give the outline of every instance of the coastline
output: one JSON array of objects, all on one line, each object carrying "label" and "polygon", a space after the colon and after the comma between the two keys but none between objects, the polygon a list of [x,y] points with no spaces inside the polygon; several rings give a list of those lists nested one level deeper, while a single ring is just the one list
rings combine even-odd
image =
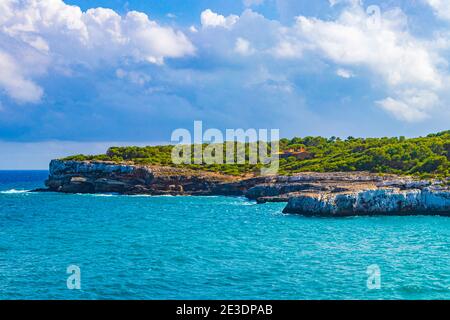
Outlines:
[{"label": "coastline", "polygon": [[432,179],[420,180],[409,177],[393,175],[380,175],[364,172],[301,173],[290,176],[275,175],[271,176],[236,177],[208,172],[195,171],[172,167],[130,165],[99,161],[51,160],[49,168],[49,177],[45,182],[48,189],[39,189],[34,191],[51,191],[67,193],[113,193],[133,195],[160,195],[223,196],[243,196],[258,203],[275,202],[287,202],[284,213],[301,214],[307,216],[329,216],[333,217],[367,215],[435,215],[450,216],[450,190],[447,181]]}]

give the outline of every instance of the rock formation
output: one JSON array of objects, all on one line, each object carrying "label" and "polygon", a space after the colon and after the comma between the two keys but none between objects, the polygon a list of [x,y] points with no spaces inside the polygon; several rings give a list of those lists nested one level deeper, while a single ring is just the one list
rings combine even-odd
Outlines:
[{"label": "rock formation", "polygon": [[290,197],[283,213],[297,213],[310,216],[343,216],[366,215],[412,215],[425,214],[430,215],[437,214],[450,216],[450,191],[444,189],[427,187],[422,189],[417,189],[403,190],[391,188],[372,190],[364,190],[357,192],[347,192],[334,194],[330,193],[306,194],[301,194]]},{"label": "rock formation", "polygon": [[45,181],[49,191],[69,193],[107,193],[165,195],[213,195],[244,196],[259,203],[272,202],[288,202],[283,212],[301,214],[311,216],[341,216],[364,215],[398,215],[429,214],[450,215],[450,198],[449,181],[424,180],[388,175],[381,176],[364,172],[342,173],[302,173],[291,176],[234,177],[220,174],[172,167],[131,165],[97,161],[73,161],[51,160],[49,178]]}]

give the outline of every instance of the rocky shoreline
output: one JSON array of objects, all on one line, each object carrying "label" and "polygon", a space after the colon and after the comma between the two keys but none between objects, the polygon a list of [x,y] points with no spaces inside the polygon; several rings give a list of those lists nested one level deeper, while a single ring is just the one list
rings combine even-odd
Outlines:
[{"label": "rocky shoreline", "polygon": [[49,177],[45,183],[48,189],[37,191],[51,191],[67,193],[105,193],[167,195],[207,195],[244,196],[259,203],[272,202],[288,202],[283,212],[314,216],[394,215],[417,215],[421,214],[450,216],[450,196],[449,179],[444,181],[430,180],[418,180],[408,177],[401,177],[393,175],[379,175],[363,172],[341,173],[303,173],[292,176],[237,177],[170,167],[143,166],[94,161],[74,161],[52,160],[49,167]]}]

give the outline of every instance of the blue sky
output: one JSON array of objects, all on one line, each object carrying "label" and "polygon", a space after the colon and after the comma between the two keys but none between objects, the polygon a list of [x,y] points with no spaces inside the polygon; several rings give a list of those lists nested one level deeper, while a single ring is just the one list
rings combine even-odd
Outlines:
[{"label": "blue sky", "polygon": [[208,128],[279,128],[282,137],[314,135],[335,136],[417,136],[447,129],[450,118],[449,97],[450,2],[443,0],[394,0],[378,1],[338,0],[239,0],[195,1],[45,0],[3,0],[0,5],[0,145],[4,155],[0,159],[0,169],[29,168],[45,168],[51,158],[77,153],[101,153],[110,145],[142,145],[169,142],[171,133],[176,128],[192,128],[194,120],[202,120]]}]

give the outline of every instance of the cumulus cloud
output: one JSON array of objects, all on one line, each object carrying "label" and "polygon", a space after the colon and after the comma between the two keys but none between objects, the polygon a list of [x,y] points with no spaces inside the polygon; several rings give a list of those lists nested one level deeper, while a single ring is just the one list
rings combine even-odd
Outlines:
[{"label": "cumulus cloud", "polygon": [[[306,40],[309,49],[318,52],[328,59],[339,65],[365,67],[385,81],[387,88],[394,96],[381,101],[378,105],[392,114],[398,119],[406,121],[417,121],[425,119],[437,100],[433,98],[442,89],[444,77],[438,67],[438,59],[436,54],[427,43],[417,39],[408,33],[404,16],[398,8],[384,13],[376,28],[368,23],[370,17],[361,6],[355,5],[344,11],[336,21],[327,21],[301,16],[297,18],[296,26],[299,36]],[[402,88],[408,88],[421,94],[408,95],[403,93]],[[424,92],[430,93],[424,96]]]},{"label": "cumulus cloud", "polygon": [[450,20],[450,2],[447,0],[425,0],[425,2],[429,4],[433,10],[436,15],[437,16],[442,19],[446,20]]},{"label": "cumulus cloud", "polygon": [[271,51],[276,57],[283,58],[301,58],[302,56],[303,51],[305,48],[304,43],[295,39],[288,40],[282,39],[281,39]]},{"label": "cumulus cloud", "polygon": [[407,122],[418,122],[423,120],[429,118],[428,111],[439,102],[439,98],[434,92],[423,90],[407,90],[398,94],[399,98],[396,99],[389,97],[383,100],[377,102],[378,105],[398,119]]},{"label": "cumulus cloud", "polygon": [[[359,0],[334,0],[329,3],[333,6],[341,2],[344,6],[337,19],[328,20],[298,15],[293,26],[284,26],[276,21],[271,21],[247,8],[240,16],[231,15],[227,17],[213,12],[209,9],[204,11],[201,16],[202,26],[222,30],[209,38],[210,47],[218,46],[215,51],[219,55],[227,51],[227,46],[233,46],[233,51],[242,54],[256,53],[268,61],[272,59],[304,62],[312,56],[337,66],[335,74],[346,79],[355,76],[349,69],[362,69],[372,74],[372,80],[378,84],[383,83],[388,98],[376,104],[396,118],[405,121],[417,121],[425,119],[439,99],[428,99],[428,103],[421,103],[405,94],[405,89],[417,92],[429,92],[434,96],[439,96],[445,87],[446,72],[440,69],[444,60],[436,49],[436,43],[419,39],[409,32],[407,17],[398,7],[381,13],[375,10],[366,10]],[[259,52],[255,52],[250,44],[257,44]],[[398,114],[409,108],[404,117]],[[399,102],[395,106],[393,101]]]},{"label": "cumulus cloud", "polygon": [[372,71],[382,76],[389,85],[416,84],[434,87],[441,87],[442,79],[433,59],[433,55],[428,49],[426,45],[409,34],[398,22],[402,17],[400,12],[396,10],[388,13],[383,18],[379,28],[370,28],[367,23],[369,17],[360,6],[346,11],[335,21],[325,21],[313,18],[298,17],[296,26],[300,36],[304,37],[311,45],[313,49],[336,63],[344,65],[356,65],[368,67]]},{"label": "cumulus cloud", "polygon": [[[62,138],[89,139],[94,136],[106,139],[142,136],[152,139],[163,139],[175,125],[186,126],[193,118],[204,117],[220,128],[220,124],[245,126],[251,123],[260,127],[279,126],[286,130],[282,134],[351,134],[355,129],[362,134],[381,134],[376,119],[382,119],[390,129],[383,129],[382,133],[396,133],[399,121],[414,123],[432,118],[434,123],[448,119],[448,112],[442,112],[448,91],[447,34],[443,29],[426,39],[413,34],[404,13],[398,9],[383,12],[380,25],[369,23],[371,15],[355,0],[330,1],[332,14],[318,17],[300,16],[287,23],[268,18],[248,8],[239,15],[225,15],[205,9],[199,17],[201,24],[191,21],[183,27],[185,34],[174,27],[163,26],[143,13],[132,11],[122,15],[110,9],[96,8],[83,11],[78,6],[70,6],[59,0],[44,1],[30,0],[0,0],[0,97],[7,95],[18,102],[33,103],[42,101],[42,108],[30,108],[27,114],[14,113],[14,101],[3,100],[4,110],[0,115],[0,135],[23,139]],[[366,119],[358,112],[342,112],[340,106],[349,111],[367,107]],[[335,81],[337,76],[347,79],[358,74],[358,78],[347,83]],[[173,64],[168,58],[189,57]],[[378,108],[370,108],[370,101]],[[130,130],[119,130],[127,125]],[[299,133],[298,122],[303,124]],[[171,21],[175,25],[184,21]]]},{"label": "cumulus cloud", "polygon": [[239,19],[240,18],[236,15],[230,15],[226,17],[222,15],[218,14],[214,12],[209,9],[205,9],[201,14],[201,23],[203,27],[216,27],[231,28]]},{"label": "cumulus cloud", "polygon": [[43,94],[43,90],[32,81],[24,77],[24,73],[17,61],[9,55],[1,51],[0,52],[0,87],[12,98],[22,103],[34,103],[39,102]]},{"label": "cumulus cloud", "polygon": [[228,65],[245,63],[242,59],[237,59],[237,54],[243,56],[255,55],[255,57],[265,58],[273,58],[270,51],[278,38],[278,28],[282,26],[278,21],[266,19],[263,15],[257,13],[250,9],[246,9],[238,16],[221,16],[226,20],[234,22],[228,24],[221,19],[222,23],[205,22],[205,19],[202,20],[202,27],[195,33],[190,33],[191,39],[197,48],[198,56],[204,56],[214,61],[216,67],[222,64]]},{"label": "cumulus cloud", "polygon": [[[56,69],[70,69],[71,65],[83,65],[93,69],[104,63],[114,64],[128,58],[139,61],[157,64],[163,64],[165,58],[175,58],[191,55],[195,52],[195,48],[186,36],[181,32],[168,27],[161,26],[142,12],[130,11],[125,16],[121,16],[111,9],[99,8],[88,9],[84,12],[78,7],[65,4],[62,0],[43,1],[35,0],[14,1],[10,0],[3,0],[0,5],[0,49],[5,52],[1,57],[1,64],[9,74],[16,75],[12,77],[3,76],[0,85],[11,97],[19,101],[30,102],[38,100],[42,95],[42,90],[22,73],[25,68],[21,65],[21,61],[12,61],[11,56],[19,56],[28,49],[28,56],[36,60],[46,58],[51,61],[51,66]],[[35,66],[44,70],[46,66]]]},{"label": "cumulus cloud", "polygon": [[[441,70],[440,66],[443,59],[430,40],[426,41],[417,38],[409,33],[406,17],[402,11],[397,8],[384,12],[380,17],[379,23],[374,24],[372,13],[364,10],[359,1],[331,1],[331,6],[342,2],[350,3],[335,20],[325,20],[301,16],[297,17],[294,27],[278,27],[278,39],[271,52],[278,58],[303,60],[309,52],[320,56],[326,61],[334,63],[338,66],[337,75],[344,78],[349,78],[354,75],[347,68],[363,68],[375,75],[375,81],[384,82],[386,90],[390,97],[377,103],[383,110],[387,111],[399,120],[412,122],[426,119],[438,102],[437,96],[441,94],[445,87],[446,71]],[[406,89],[420,94],[405,94]],[[418,96],[422,97],[427,101],[422,101]]]},{"label": "cumulus cloud", "polygon": [[336,74],[340,77],[347,79],[354,77],[354,75],[352,71],[346,69],[340,68],[338,70],[337,68]]},{"label": "cumulus cloud", "polygon": [[242,55],[249,55],[253,53],[254,51],[249,41],[243,38],[239,37],[236,41],[234,50],[238,53]]}]

